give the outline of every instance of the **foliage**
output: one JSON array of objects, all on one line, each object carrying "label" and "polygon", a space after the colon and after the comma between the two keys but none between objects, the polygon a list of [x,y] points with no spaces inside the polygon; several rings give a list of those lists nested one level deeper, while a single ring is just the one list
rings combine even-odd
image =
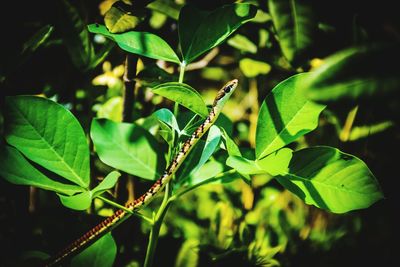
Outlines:
[{"label": "foliage", "polygon": [[[359,236],[371,234],[366,229],[376,226],[371,222],[388,223],[380,184],[387,188],[386,178],[394,175],[394,159],[381,150],[394,148],[399,143],[392,131],[397,128],[399,71],[387,62],[399,62],[398,41],[390,32],[377,36],[374,28],[358,19],[370,14],[356,5],[345,12],[350,28],[343,27],[338,18],[329,16],[324,5],[307,1],[248,1],[221,5],[217,3],[196,4],[191,1],[103,1],[98,7],[92,3],[76,3],[60,0],[51,5],[59,11],[46,11],[51,19],[36,18],[36,32],[10,42],[20,50],[6,57],[0,69],[0,83],[6,96],[1,99],[0,133],[4,136],[0,146],[1,197],[8,206],[1,218],[10,218],[0,238],[5,244],[21,227],[24,243],[17,237],[19,245],[5,250],[8,265],[35,264],[71,241],[70,235],[78,236],[94,224],[91,218],[111,215],[114,209],[146,192],[163,173],[182,145],[207,116],[218,88],[231,79],[239,79],[239,87],[205,137],[198,141],[162,194],[154,195],[152,203],[133,214],[136,218],[121,225],[72,257],[68,263],[72,266],[183,266],[275,266],[320,265],[312,255],[322,253],[336,264],[343,258],[329,252],[343,253],[337,246],[343,246],[345,251],[354,251],[360,244]],[[50,65],[54,57],[60,62],[49,71],[34,72],[36,62],[46,61]],[[36,218],[28,230],[25,221],[11,215],[25,212],[28,201],[30,210],[23,216]],[[395,32],[399,29],[390,16],[381,23]],[[28,68],[36,75],[26,77],[29,85],[20,84]],[[337,38],[350,30],[352,35],[342,42]],[[361,252],[348,261],[358,263]],[[331,8],[340,10],[335,3],[328,3]]]}]

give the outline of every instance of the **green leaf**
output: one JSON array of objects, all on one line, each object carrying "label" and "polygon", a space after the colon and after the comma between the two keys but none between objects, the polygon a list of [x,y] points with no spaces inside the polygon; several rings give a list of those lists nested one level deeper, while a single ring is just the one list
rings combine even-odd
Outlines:
[{"label": "green leaf", "polygon": [[240,34],[237,34],[235,35],[227,41],[228,44],[233,47],[241,51],[242,52],[246,52],[254,54],[257,52],[257,46],[245,36]]},{"label": "green leaf", "polygon": [[27,53],[25,52],[33,53],[39,47],[44,43],[47,41],[54,29],[54,27],[50,25],[46,25],[41,28],[25,43],[24,42],[22,53]]},{"label": "green leaf", "polygon": [[91,60],[90,69],[94,69],[96,67],[101,63],[104,62],[105,59],[111,51],[112,49],[115,45],[115,43],[110,41],[107,41],[96,53],[92,58]]},{"label": "green leaf", "polygon": [[156,0],[147,5],[148,8],[155,11],[159,12],[175,20],[178,20],[179,14],[180,9],[181,7],[173,1],[165,0]]},{"label": "green leaf", "polygon": [[279,0],[271,0],[268,1],[270,13],[273,21],[273,23],[279,38],[279,43],[283,53],[286,58],[295,65],[297,65],[298,61],[303,59],[309,51],[314,41],[314,36],[317,26],[311,5],[308,1],[300,0],[281,1]]},{"label": "green leaf", "polygon": [[261,74],[268,74],[271,70],[271,66],[267,63],[259,61],[254,60],[249,58],[244,58],[240,60],[239,65],[240,68],[244,75],[249,78],[255,77]]},{"label": "green leaf", "polygon": [[163,108],[153,113],[153,116],[158,120],[160,127],[159,133],[168,144],[171,148],[175,146],[175,136],[176,134],[180,135],[180,131],[179,126],[174,115],[173,114],[170,110]]},{"label": "green leaf", "polygon": [[216,126],[212,125],[208,132],[208,135],[206,140],[205,145],[201,154],[200,159],[196,166],[192,169],[191,173],[194,173],[198,171],[207,161],[212,155],[217,148],[220,142],[221,138],[221,133],[220,129]]},{"label": "green leaf", "polygon": [[281,174],[283,173],[287,173],[290,161],[293,155],[293,151],[291,149],[287,148],[283,148],[275,152],[260,160],[256,160],[257,165],[272,176],[276,176]]},{"label": "green leaf", "polygon": [[29,96],[18,96],[14,97],[7,97],[6,102],[5,116],[6,122],[5,124],[6,130],[5,138],[9,144],[15,147],[29,159],[49,170],[84,188],[88,188],[90,179],[89,150],[84,131],[73,114],[62,106],[50,100],[41,97]]},{"label": "green leaf", "polygon": [[198,167],[197,171],[191,173],[190,176],[189,182],[190,186],[195,186],[198,184],[206,182],[206,181],[215,177],[219,174],[221,174],[224,170],[224,165],[221,163],[217,161],[211,161],[207,162],[199,168]]},{"label": "green leaf", "polygon": [[182,8],[180,13],[178,25],[179,25],[179,36],[182,53],[185,62],[189,63],[205,52],[220,44],[222,42],[240,26],[253,18],[256,14],[257,9],[255,6],[245,3],[240,4],[235,4],[225,5],[210,12],[197,10],[193,5],[187,5]]},{"label": "green leaf", "polygon": [[198,266],[199,258],[199,250],[200,244],[198,240],[196,239],[190,239],[185,241],[180,249],[178,254],[176,258],[175,267],[196,267]]},{"label": "green leaf", "polygon": [[247,174],[258,174],[265,173],[265,171],[259,167],[257,163],[255,161],[247,159],[243,157],[239,156],[229,156],[226,162],[227,165],[233,168],[240,173]]},{"label": "green leaf", "polygon": [[122,174],[116,171],[112,171],[104,178],[105,179],[93,189],[91,190],[92,194],[92,198],[94,198],[106,191],[114,187],[118,179],[121,175]]},{"label": "green leaf", "polygon": [[358,126],[353,127],[350,133],[348,141],[354,141],[363,138],[371,136],[378,133],[382,132],[391,127],[394,126],[394,122],[390,121],[386,121],[378,123],[372,125]]},{"label": "green leaf", "polygon": [[[222,133],[223,138],[226,150],[227,150],[229,156],[236,156],[240,157],[243,155],[242,154],[239,148],[232,138],[230,137],[225,129],[226,128],[220,127],[220,129]],[[244,182],[251,184],[251,178],[249,175],[238,171],[238,172],[241,176]],[[229,162],[226,162],[227,165],[233,167],[227,163]]]},{"label": "green leaf", "polygon": [[13,147],[6,145],[0,147],[0,176],[11,183],[21,185],[25,185],[34,186],[42,189],[54,191],[60,193],[67,195],[72,195],[79,192],[83,192],[81,187],[73,185],[65,184],[52,180],[44,175],[31,165],[21,154],[18,150]]},{"label": "green leaf", "polygon": [[213,125],[210,129],[208,133],[206,141],[203,146],[200,141],[196,144],[194,149],[189,155],[184,164],[180,169],[177,175],[178,180],[186,180],[192,175],[196,173],[207,161],[212,155],[217,148],[219,144],[221,137],[221,132],[217,126]]},{"label": "green leaf", "polygon": [[260,160],[250,160],[240,156],[230,156],[227,160],[226,164],[234,169],[238,172],[244,174],[257,174],[268,173],[272,176],[276,176],[282,174],[286,174],[288,170],[289,163],[292,156],[292,150],[288,148],[283,148],[275,152]]},{"label": "green leaf", "polygon": [[227,151],[230,156],[240,156],[242,155],[239,148],[232,138],[230,137],[224,128],[220,127],[220,129],[222,133],[222,135],[225,141],[225,146]]},{"label": "green leaf", "polygon": [[158,110],[152,114],[158,119],[158,120],[166,124],[179,134],[180,132],[179,126],[174,115],[170,110],[163,108],[159,110]]},{"label": "green leaf", "polygon": [[148,180],[154,180],[160,177],[164,169],[163,153],[161,153],[159,144],[151,134],[139,126],[134,124],[124,123],[117,123],[104,119],[96,119],[92,121],[90,134],[100,159],[106,164],[115,168]]},{"label": "green leaf", "polygon": [[74,210],[85,210],[89,208],[92,200],[92,195],[90,191],[85,191],[72,196],[65,196],[60,194],[58,195],[61,201],[61,202],[64,206]]},{"label": "green leaf", "polygon": [[317,128],[319,115],[325,107],[307,100],[304,96],[298,89],[298,85],[303,79],[307,77],[308,73],[303,73],[291,77],[278,84],[265,99],[262,104],[259,112],[256,133],[256,158],[260,159],[286,145],[294,141],[301,136]]},{"label": "green leaf", "polygon": [[124,50],[128,52],[136,54],[155,59],[159,59],[171,62],[180,63],[180,61],[178,57],[172,49],[163,39],[156,35],[151,33],[143,32],[131,31],[119,34],[114,34],[110,33],[104,25],[94,24],[89,24],[88,28],[90,32],[103,35],[109,38],[114,41]]},{"label": "green leaf", "polygon": [[286,175],[277,177],[277,180],[286,188],[309,204],[322,208],[335,213],[343,213],[353,210],[366,208],[383,198],[378,182],[365,163],[356,157],[342,152],[335,148],[322,146],[303,149],[295,152],[289,166],[289,171]]},{"label": "green leaf", "polygon": [[83,71],[88,70],[90,65],[91,65],[91,61],[94,56],[94,49],[88,32],[86,26],[78,10],[74,6],[70,4],[70,1],[64,0],[60,3],[59,11],[60,21],[62,21],[58,28],[62,36],[63,42],[66,46],[72,61],[75,66],[79,69]]},{"label": "green leaf", "polygon": [[79,254],[72,258],[71,262],[71,266],[78,267],[94,267],[98,266],[107,267],[112,267],[116,257],[117,251],[117,247],[115,242],[111,234],[107,234],[101,238],[92,245],[84,250]]},{"label": "green leaf", "polygon": [[105,24],[110,33],[120,33],[125,32],[134,28],[143,20],[143,18],[139,16],[135,16],[131,14],[131,12],[126,11],[122,8],[118,6],[113,5],[106,13],[104,19]]},{"label": "green leaf", "polygon": [[306,96],[312,100],[322,102],[338,101],[343,99],[350,100],[355,100],[361,97],[372,97],[386,95],[397,92],[400,85],[400,72],[398,68],[393,68],[392,62],[400,62],[400,45],[396,43],[393,45],[374,45],[349,48],[338,52],[332,55],[322,62],[323,64],[313,71],[304,81],[302,88]]},{"label": "green leaf", "polygon": [[183,83],[173,82],[167,82],[169,83],[164,83],[157,86],[152,89],[154,93],[165,97],[173,101],[177,102],[181,105],[198,114],[205,118],[208,114],[208,111],[203,99],[199,93],[195,89],[188,85]]}]

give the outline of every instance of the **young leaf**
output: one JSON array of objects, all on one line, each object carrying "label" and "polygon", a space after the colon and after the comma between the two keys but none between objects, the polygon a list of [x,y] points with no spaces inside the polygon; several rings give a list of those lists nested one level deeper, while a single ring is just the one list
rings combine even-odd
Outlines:
[{"label": "young leaf", "polygon": [[180,130],[178,124],[174,115],[170,110],[163,108],[159,110],[158,110],[152,114],[154,115],[158,120],[166,124],[172,128],[172,129],[178,133],[180,133]]},{"label": "young leaf", "polygon": [[161,38],[155,34],[144,32],[131,31],[119,34],[114,34],[110,33],[104,25],[94,24],[89,24],[88,28],[90,32],[103,35],[109,38],[117,43],[123,50],[136,54],[155,59],[159,59],[171,62],[180,63],[179,58],[169,45]]},{"label": "young leaf", "polygon": [[179,17],[179,38],[184,61],[188,64],[205,52],[220,44],[222,42],[240,26],[253,18],[256,14],[257,9],[255,6],[245,3],[235,4],[225,5],[211,12],[207,12],[198,10],[192,5],[187,5],[182,8]]},{"label": "young leaf", "polygon": [[276,0],[269,0],[269,8],[274,25],[275,28],[279,37],[279,43],[284,55],[288,60],[296,65],[298,61],[304,59],[305,54],[309,51],[313,43],[313,38],[317,25],[314,19],[314,15],[311,6],[307,1],[299,0],[282,1]]},{"label": "young leaf", "polygon": [[304,96],[298,89],[298,85],[309,73],[303,73],[291,77],[278,84],[265,99],[262,104],[259,112],[256,133],[256,158],[260,159],[286,145],[294,141],[299,137],[317,128],[319,115],[326,106],[320,105],[307,100]]},{"label": "young leaf", "polygon": [[199,93],[195,89],[190,86],[186,84],[175,82],[167,82],[169,83],[164,83],[157,86],[151,90],[156,94],[158,94],[178,103],[185,107],[202,116],[202,117],[206,117],[208,115],[208,111],[203,99]]},{"label": "young leaf", "polygon": [[83,130],[76,118],[66,109],[62,106],[48,99],[32,96],[16,96],[6,98],[5,121],[6,132],[5,137],[8,143],[15,147],[29,159],[55,173],[84,188],[88,188],[90,176],[89,157],[89,150],[85,135]]},{"label": "young leaf", "polygon": [[72,196],[66,196],[59,194],[58,195],[62,204],[66,207],[67,207],[74,210],[85,210],[89,208],[92,200],[92,195],[90,191],[85,191]]},{"label": "young leaf", "polygon": [[111,234],[107,234],[95,242],[95,243],[84,250],[79,254],[72,258],[71,262],[71,266],[78,267],[94,267],[98,266],[107,267],[112,267],[117,253],[117,247],[115,242]]},{"label": "young leaf", "polygon": [[320,102],[338,101],[342,99],[353,100],[362,97],[373,97],[396,92],[400,85],[400,73],[398,68],[394,68],[390,62],[400,62],[400,44],[393,45],[374,45],[359,47],[354,47],[343,50],[336,53],[324,60],[323,64],[305,78],[302,84],[302,88],[307,97],[312,100]]},{"label": "young leaf", "polygon": [[71,195],[84,191],[81,187],[73,185],[65,184],[58,182],[52,180],[44,175],[31,165],[21,154],[18,150],[8,145],[0,146],[0,176],[11,183],[21,185],[26,185],[33,186],[47,190],[49,190],[66,195]]},{"label": "young leaf", "polygon": [[99,195],[101,195],[101,194],[109,189],[113,188],[121,175],[120,173],[116,171],[112,171],[104,178],[105,179],[93,189],[91,190],[92,194],[92,198],[94,198]]},{"label": "young leaf", "polygon": [[104,119],[93,119],[90,134],[100,159],[106,164],[118,169],[145,179],[152,180],[159,178],[164,168],[163,154],[159,147],[159,145],[153,136],[148,132],[139,126],[134,124],[122,123],[117,123]]},{"label": "young leaf", "polygon": [[383,198],[378,182],[365,163],[356,157],[342,152],[335,148],[322,146],[303,149],[295,152],[289,166],[289,170],[287,174],[282,176],[278,176],[277,180],[286,188],[309,204],[322,208],[335,213],[343,213],[353,210],[366,208]]}]

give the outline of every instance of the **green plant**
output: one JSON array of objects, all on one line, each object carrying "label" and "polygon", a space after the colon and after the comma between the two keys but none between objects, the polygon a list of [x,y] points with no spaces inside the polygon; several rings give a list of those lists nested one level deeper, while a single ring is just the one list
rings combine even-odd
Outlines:
[{"label": "green plant", "polygon": [[[134,18],[117,5],[106,17],[106,26],[95,24],[88,25],[89,32],[109,38],[124,51],[142,57],[177,65],[180,74],[175,77],[150,64],[139,72],[137,81],[150,85],[152,93],[175,102],[173,112],[163,107],[146,116],[138,116],[134,123],[117,122],[104,118],[92,118],[88,135],[95,148],[89,145],[84,129],[78,119],[67,108],[48,99],[35,96],[10,96],[6,98],[3,112],[5,141],[0,154],[0,176],[12,183],[31,186],[55,192],[64,207],[80,211],[98,208],[94,200],[98,199],[117,208],[122,206],[106,194],[116,186],[121,171],[150,182],[159,178],[182,144],[208,114],[208,108],[200,92],[184,82],[190,65],[206,52],[220,45],[242,25],[254,19],[273,23],[285,61],[283,65],[293,74],[279,82],[263,100],[253,122],[254,147],[243,147],[236,144],[237,137],[232,130],[234,124],[223,115],[211,128],[205,140],[199,141],[165,190],[163,197],[157,197],[153,204],[135,215],[142,219],[142,227],[148,229],[149,239],[143,265],[151,267],[162,226],[168,223],[166,216],[172,206],[180,206],[184,199],[196,194],[205,201],[198,205],[216,206],[214,215],[202,215],[212,222],[212,233],[202,240],[201,231],[189,223],[187,218],[177,218],[184,226],[192,228],[185,233],[186,239],[176,259],[176,266],[197,266],[201,252],[193,252],[194,247],[207,252],[212,261],[221,261],[234,255],[255,265],[277,265],[276,254],[284,249],[288,242],[289,233],[282,222],[270,196],[278,195],[274,188],[268,186],[275,181],[307,203],[332,213],[343,213],[368,207],[384,197],[376,179],[365,163],[359,158],[330,146],[310,145],[300,146],[303,137],[317,128],[321,114],[330,104],[344,99],[353,101],[378,95],[392,94],[398,87],[399,81],[394,70],[390,72],[359,68],[352,72],[355,65],[373,61],[377,67],[388,52],[398,57],[398,45],[366,46],[351,48],[332,55],[320,66],[309,72],[305,71],[316,26],[312,16],[305,23],[297,17],[283,16],[288,9],[299,8],[297,15],[303,18],[313,14],[310,6],[301,2],[298,7],[275,1],[269,1],[270,17],[261,11],[256,18],[257,7],[247,3],[227,4],[211,11],[201,11],[189,4],[179,10],[178,25],[180,56],[164,39],[153,33],[128,29],[112,16],[120,16],[134,26],[142,19],[138,15]],[[222,185],[229,187],[241,178],[239,191],[253,184],[256,177],[264,177],[262,196],[253,214],[239,211],[237,207],[213,199],[211,195],[196,189]],[[110,234],[105,236],[70,260],[72,266],[112,266],[117,255],[116,242]],[[96,57],[85,28],[80,27],[82,50],[73,50],[73,45],[68,46],[74,65],[83,72],[93,69],[106,57],[113,45],[107,42]],[[239,65],[246,77],[240,81],[252,83],[258,75],[267,74],[273,69],[269,64],[250,58],[242,58]],[[245,53],[256,53],[257,46],[238,32],[227,43]],[[266,228],[280,233],[278,242],[274,243],[264,228],[265,220],[254,220],[254,213],[262,214],[266,210],[276,214],[270,217],[277,219]],[[35,48],[43,43],[52,28],[44,28],[29,43]],[[307,223],[292,219],[287,207],[285,223],[300,230]],[[99,183],[91,179],[96,168],[102,169],[104,176]],[[299,218],[308,212],[299,203]],[[220,197],[229,200],[236,199],[226,193]],[[95,151],[100,161],[89,155]],[[65,10],[70,11],[73,7],[67,4]],[[188,262],[187,256],[194,257],[192,262]],[[161,83],[154,76],[161,76]],[[373,82],[368,81],[373,73]],[[114,97],[111,92],[108,101]],[[175,229],[174,222],[169,222]]]}]

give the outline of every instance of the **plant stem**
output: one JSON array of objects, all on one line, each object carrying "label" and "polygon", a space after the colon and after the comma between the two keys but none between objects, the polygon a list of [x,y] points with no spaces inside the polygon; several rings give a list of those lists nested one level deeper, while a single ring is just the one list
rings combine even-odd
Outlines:
[{"label": "plant stem", "polygon": [[172,196],[169,200],[171,202],[175,201],[177,199],[183,195],[203,185],[207,184],[211,182],[217,181],[221,179],[225,176],[230,175],[236,173],[236,170],[232,169],[218,174],[214,177],[210,179],[208,179],[193,186],[187,188],[183,190],[178,192]]},{"label": "plant stem", "polygon": [[149,238],[149,242],[147,247],[146,256],[144,264],[144,267],[151,267],[153,263],[154,255],[156,248],[159,236],[160,229],[162,225],[163,220],[171,203],[173,202],[169,201],[170,195],[170,184],[168,183],[166,184],[165,193],[161,205],[153,219],[153,223]]},{"label": "plant stem", "polygon": [[[155,251],[156,249],[159,236],[160,229],[165,216],[172,201],[170,201],[171,190],[169,181],[166,185],[164,196],[161,205],[156,214],[153,218],[153,223],[149,238],[144,265],[144,267],[151,267],[153,263]],[[180,71],[178,83],[182,83],[183,82],[186,64],[183,60],[180,65]],[[174,116],[177,117],[179,110],[179,104],[175,101],[174,110]]]},{"label": "plant stem", "polygon": [[[180,65],[180,71],[179,78],[178,82],[181,83],[183,83],[185,71],[186,66],[186,62],[184,61],[182,61]],[[176,102],[175,101],[174,108],[174,116],[177,117],[179,110],[179,104]]]},{"label": "plant stem", "polygon": [[106,198],[101,196],[98,196],[96,197],[107,203],[120,209],[124,210],[129,213],[142,219],[146,221],[152,225],[153,224],[153,220],[137,212],[133,212],[125,207],[117,203]]}]

